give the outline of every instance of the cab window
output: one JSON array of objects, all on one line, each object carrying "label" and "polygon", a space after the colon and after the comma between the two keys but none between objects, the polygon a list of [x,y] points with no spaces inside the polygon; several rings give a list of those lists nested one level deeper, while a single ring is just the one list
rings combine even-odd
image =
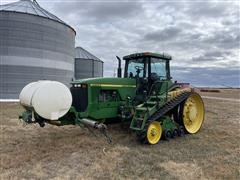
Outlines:
[{"label": "cab window", "polygon": [[166,65],[166,61],[164,60],[159,59],[155,58],[151,58],[151,76],[157,76],[161,78],[159,79],[165,79],[167,78]]},{"label": "cab window", "polygon": [[147,65],[141,57],[141,59],[139,58],[140,59],[129,60],[128,62],[127,77],[133,78],[136,77],[137,73],[137,71],[140,71],[139,76],[140,77],[144,77],[146,76],[146,72],[144,70],[148,69],[144,66],[148,66]]}]

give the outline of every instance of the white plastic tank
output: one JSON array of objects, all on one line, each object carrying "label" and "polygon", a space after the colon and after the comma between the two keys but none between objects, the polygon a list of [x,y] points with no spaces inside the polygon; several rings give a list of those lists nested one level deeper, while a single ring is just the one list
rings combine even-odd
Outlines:
[{"label": "white plastic tank", "polygon": [[51,120],[57,120],[66,114],[69,110],[71,106],[72,102],[72,96],[70,90],[63,84],[59,82],[55,81],[36,81],[38,82],[34,82],[30,83],[23,88],[19,96],[20,102],[21,105],[26,109],[32,109],[40,116],[46,119]]}]

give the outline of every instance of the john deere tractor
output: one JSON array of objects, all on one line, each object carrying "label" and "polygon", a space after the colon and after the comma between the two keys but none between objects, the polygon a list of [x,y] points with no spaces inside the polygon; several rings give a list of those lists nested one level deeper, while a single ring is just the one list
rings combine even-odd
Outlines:
[{"label": "john deere tractor", "polygon": [[27,85],[22,91],[20,95],[20,102],[26,109],[19,118],[28,123],[39,123],[42,128],[46,123],[59,126],[66,125],[79,125],[82,127],[92,127],[100,130],[106,133],[106,124],[115,121],[122,123],[128,126],[131,130],[135,132],[140,142],[144,143],[153,144],[158,143],[160,139],[169,139],[177,136],[181,136],[185,133],[193,134],[198,132],[202,125],[204,118],[204,105],[200,95],[191,88],[189,84],[173,82],[170,73],[170,64],[171,56],[165,54],[147,53],[136,53],[122,57],[125,62],[124,74],[122,78],[121,60],[118,56],[118,78],[99,78],[83,79],[72,81],[70,90],[66,88],[63,84],[53,81],[40,81]]}]

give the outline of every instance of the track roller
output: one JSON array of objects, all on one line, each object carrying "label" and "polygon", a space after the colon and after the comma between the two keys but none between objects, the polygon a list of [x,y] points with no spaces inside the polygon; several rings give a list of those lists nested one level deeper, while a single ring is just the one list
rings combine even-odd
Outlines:
[{"label": "track roller", "polygon": [[170,130],[168,129],[167,128],[164,132],[164,140],[170,140],[168,139],[172,138],[172,134]]},{"label": "track roller", "polygon": [[173,129],[172,132],[172,136],[173,138],[178,136],[178,129]]},{"label": "track roller", "polygon": [[178,129],[178,136],[180,136],[180,137],[184,136],[185,133],[183,125],[182,127],[181,125]]}]

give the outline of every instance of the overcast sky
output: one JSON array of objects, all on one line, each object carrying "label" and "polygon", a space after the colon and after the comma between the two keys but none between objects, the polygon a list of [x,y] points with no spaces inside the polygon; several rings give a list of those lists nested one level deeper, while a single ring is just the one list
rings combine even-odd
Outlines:
[{"label": "overcast sky", "polygon": [[[173,60],[171,61],[173,78],[181,82],[189,82],[196,86],[201,85],[217,86],[221,85],[228,86],[240,86],[240,1],[154,1],[142,1],[106,0],[102,1],[96,0],[92,1],[70,0],[53,0],[49,1],[43,0],[38,0],[38,3],[44,8],[54,14],[73,27],[77,31],[76,42],[76,46],[81,46],[95,55],[104,61],[104,76],[113,76],[117,65],[116,55],[121,56],[126,55],[131,53],[147,51],[154,52],[164,52],[173,56]],[[13,1],[0,0],[2,4]]]}]

